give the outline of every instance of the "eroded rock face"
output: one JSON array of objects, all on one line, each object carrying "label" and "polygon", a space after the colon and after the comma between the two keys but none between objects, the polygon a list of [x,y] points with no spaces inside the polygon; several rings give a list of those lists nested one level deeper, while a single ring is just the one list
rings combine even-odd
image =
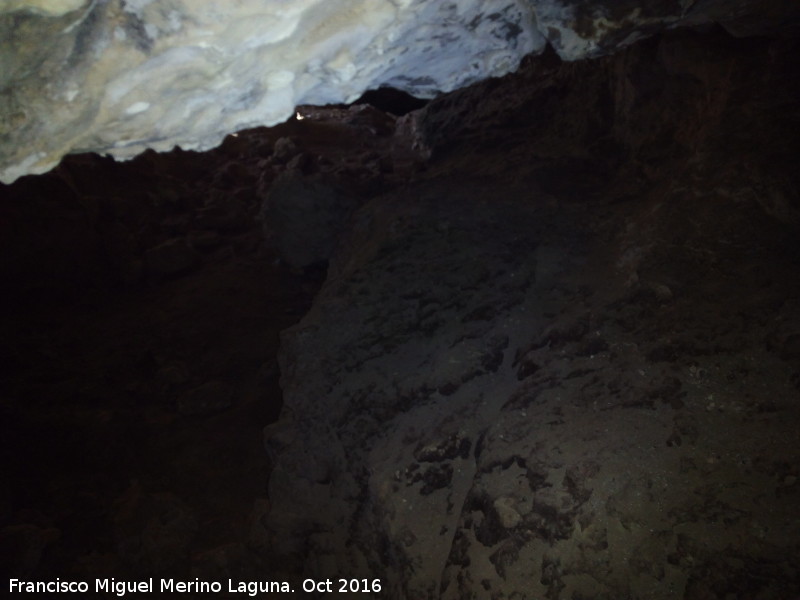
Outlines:
[{"label": "eroded rock face", "polygon": [[[276,564],[310,577],[381,578],[385,595],[395,598],[719,598],[742,593],[765,598],[794,597],[800,590],[797,503],[798,327],[797,175],[790,165],[798,143],[783,125],[796,119],[797,84],[785,82],[796,66],[796,44],[714,35],[669,36],[594,63],[561,64],[545,59],[502,81],[482,83],[427,105],[418,123],[434,155],[429,178],[362,205],[331,263],[328,279],[306,318],[282,334],[281,366],[285,405],[281,419],[266,430],[273,461],[268,523]],[[785,200],[776,212],[768,200],[779,188]],[[497,105],[479,101],[490,92]]]},{"label": "eroded rock face", "polygon": [[[67,153],[93,151],[127,159],[147,149],[204,149],[217,145],[228,132],[281,122],[291,115],[296,105],[355,101],[365,89],[390,86],[425,98],[516,69],[523,55],[540,52],[549,41],[561,57],[569,60],[606,53],[667,26],[723,21],[744,34],[763,33],[791,23],[798,9],[793,2],[702,2],[534,0],[474,0],[448,3],[425,0],[302,0],[290,2],[249,0],[222,4],[213,0],[10,0],[0,3],[0,114],[3,123],[0,147],[0,181],[9,182],[24,174],[45,172]],[[754,13],[761,17],[757,25],[745,19]]]}]

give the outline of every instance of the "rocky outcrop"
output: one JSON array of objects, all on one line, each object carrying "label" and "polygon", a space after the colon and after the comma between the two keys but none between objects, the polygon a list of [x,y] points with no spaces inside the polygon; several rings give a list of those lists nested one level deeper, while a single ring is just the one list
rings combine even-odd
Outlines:
[{"label": "rocky outcrop", "polygon": [[421,0],[362,0],[244,1],[222,5],[212,0],[153,2],[149,0],[17,0],[0,2],[0,180],[8,183],[25,174],[45,172],[67,153],[91,151],[128,159],[148,148],[163,151],[178,145],[185,149],[206,149],[219,144],[226,133],[260,125],[274,125],[292,115],[296,105],[353,102],[365,89],[390,86],[425,98],[515,70],[524,55],[541,52],[548,42],[563,59],[571,60],[604,54],[666,27],[721,22],[740,35],[760,34],[796,24],[798,12],[795,2],[701,2],[537,0],[474,0],[450,3]]},{"label": "rocky outcrop", "polygon": [[[428,178],[368,202],[358,210],[331,263],[327,280],[305,319],[282,334],[281,367],[285,406],[281,418],[265,432],[273,464],[267,532],[273,560],[297,576],[379,579],[388,598],[722,598],[739,594],[774,599],[800,594],[796,434],[800,369],[795,351],[798,322],[796,174],[789,166],[798,142],[784,125],[796,118],[797,87],[785,82],[797,59],[788,42],[740,41],[720,33],[666,37],[591,64],[560,64],[547,56],[505,80],[484,83],[429,104],[417,122],[434,154]],[[782,211],[771,210],[768,189],[782,190]]]}]

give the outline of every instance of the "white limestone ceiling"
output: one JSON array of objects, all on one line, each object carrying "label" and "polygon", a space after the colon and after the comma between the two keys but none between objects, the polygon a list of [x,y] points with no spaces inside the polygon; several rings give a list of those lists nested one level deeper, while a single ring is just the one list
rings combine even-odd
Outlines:
[{"label": "white limestone ceiling", "polygon": [[0,0],[0,180],[8,183],[25,174],[46,172],[68,153],[93,151],[126,160],[149,148],[162,151],[176,147],[201,150],[216,146],[226,134],[245,128],[280,123],[292,115],[296,105],[351,102],[368,89],[388,85],[425,98],[515,70],[524,55],[541,52],[549,42],[566,61],[596,55],[631,42],[662,27],[684,22],[702,22],[707,14],[716,19],[746,15],[750,3],[703,2],[703,13],[693,12],[695,0],[676,1],[672,10],[663,8],[665,3],[597,0],[119,0]]}]

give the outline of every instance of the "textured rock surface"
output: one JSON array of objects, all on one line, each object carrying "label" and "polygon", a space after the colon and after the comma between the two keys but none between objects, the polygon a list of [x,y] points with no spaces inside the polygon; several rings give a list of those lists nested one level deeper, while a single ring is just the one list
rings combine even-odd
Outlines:
[{"label": "textured rock surface", "polygon": [[[217,145],[226,133],[254,126],[275,124],[289,118],[296,105],[353,101],[366,89],[387,85],[424,97],[514,70],[524,55],[542,50],[548,41],[564,59],[599,55],[670,25],[726,22],[742,34],[762,33],[792,24],[798,10],[794,3],[712,0],[704,2],[533,0],[473,0],[455,3],[424,0],[323,0],[219,2],[215,0],[30,0],[6,0],[0,6],[0,180],[9,182],[24,174],[45,172],[68,152],[94,151],[128,159],[147,148],[166,151],[179,144],[183,149],[204,149]],[[755,13],[762,18],[755,24],[750,17]]]},{"label": "textured rock surface", "polygon": [[800,594],[796,424],[800,421],[798,352],[798,177],[795,168],[798,85],[796,41],[733,40],[719,33],[665,37],[594,62],[562,64],[548,56],[532,60],[515,76],[475,86],[429,104],[416,123],[435,157],[423,180],[361,206],[308,316],[282,335],[281,366],[285,405],[281,419],[266,430],[273,461],[268,522],[276,564],[310,577],[379,577],[392,598],[589,598],[718,599],[737,596],[779,600]]}]

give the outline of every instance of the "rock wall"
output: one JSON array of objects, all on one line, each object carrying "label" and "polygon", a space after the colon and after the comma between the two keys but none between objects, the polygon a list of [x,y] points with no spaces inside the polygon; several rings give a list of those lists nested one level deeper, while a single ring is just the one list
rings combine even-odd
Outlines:
[{"label": "rock wall", "polygon": [[8,183],[25,174],[46,172],[65,154],[92,151],[129,159],[149,147],[162,152],[178,145],[185,149],[206,149],[219,144],[226,133],[255,126],[277,124],[291,116],[296,105],[352,102],[367,88],[390,86],[425,98],[515,70],[524,55],[541,52],[547,43],[567,60],[599,55],[668,27],[718,21],[745,35],[759,34],[795,24],[798,10],[796,3],[741,1],[625,2],[569,0],[474,0],[452,3],[424,0],[307,0],[287,2],[253,0],[221,4],[213,0],[30,0],[5,0],[0,7],[0,180]]},{"label": "rock wall", "polygon": [[516,75],[475,86],[429,104],[417,121],[434,155],[424,179],[362,205],[332,260],[327,280],[306,318],[282,334],[281,367],[285,406],[280,420],[265,431],[273,466],[267,527],[276,564],[297,576],[379,578],[387,598],[654,598],[787,598],[800,594],[797,448],[800,312],[797,175],[793,167],[799,89],[785,77],[796,69],[796,42],[735,39],[721,33],[668,36],[591,63],[562,64],[550,55],[531,61]]}]

